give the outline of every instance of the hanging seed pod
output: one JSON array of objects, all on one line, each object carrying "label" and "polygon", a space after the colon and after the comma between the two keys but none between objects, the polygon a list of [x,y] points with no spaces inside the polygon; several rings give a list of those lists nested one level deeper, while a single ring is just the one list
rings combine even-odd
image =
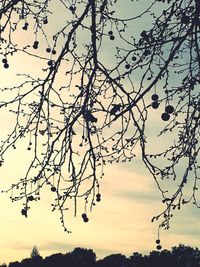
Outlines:
[{"label": "hanging seed pod", "polygon": [[165,113],[162,113],[161,117],[163,121],[168,121],[170,119],[170,115],[168,113],[164,112]]},{"label": "hanging seed pod", "polygon": [[156,101],[152,102],[152,107],[153,109],[157,109],[158,108],[160,104]]},{"label": "hanging seed pod", "polygon": [[163,249],[162,248],[162,246],[161,245],[157,245],[156,249],[159,250]]},{"label": "hanging seed pod", "polygon": [[33,196],[29,196],[28,199],[29,201],[33,201],[34,199],[34,197]]},{"label": "hanging seed pod", "polygon": [[84,222],[88,222],[89,220],[86,213],[83,213],[82,216]]},{"label": "hanging seed pod", "polygon": [[153,101],[157,101],[159,98],[160,97],[156,94],[153,94],[151,97],[151,98]]},{"label": "hanging seed pod", "polygon": [[52,192],[55,192],[56,191],[56,187],[52,186],[51,189]]},{"label": "hanging seed pod", "polygon": [[174,107],[171,105],[169,105],[165,107],[165,112],[169,114],[172,114],[174,111]]}]

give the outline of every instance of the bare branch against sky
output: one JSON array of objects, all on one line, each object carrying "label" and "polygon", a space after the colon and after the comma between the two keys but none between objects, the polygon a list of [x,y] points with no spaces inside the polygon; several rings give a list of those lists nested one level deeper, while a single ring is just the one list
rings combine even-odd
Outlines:
[{"label": "bare branch against sky", "polygon": [[[160,227],[167,229],[174,210],[189,202],[199,207],[197,195],[199,176],[199,147],[200,113],[199,85],[200,79],[200,2],[196,0],[157,0],[142,4],[137,1],[119,1],[115,0],[59,1],[41,0],[30,1],[26,0],[1,0],[0,5],[1,56],[4,76],[10,71],[8,83],[1,82],[0,101],[1,111],[12,121],[7,133],[3,134],[0,146],[0,158],[2,167],[11,149],[25,149],[30,160],[23,177],[18,177],[5,192],[10,193],[12,201],[23,200],[22,215],[27,216],[32,203],[39,200],[42,188],[47,187],[55,196],[55,200],[52,204],[52,210],[60,210],[60,219],[65,231],[69,232],[65,222],[65,214],[69,208],[73,208],[76,216],[78,202],[83,198],[84,204],[82,216],[84,222],[89,222],[88,211],[101,201],[100,179],[104,176],[104,165],[132,161],[137,157],[141,158],[154,179],[161,194],[165,209],[151,220],[160,219]],[[24,69],[20,64],[23,60],[27,62]]]}]

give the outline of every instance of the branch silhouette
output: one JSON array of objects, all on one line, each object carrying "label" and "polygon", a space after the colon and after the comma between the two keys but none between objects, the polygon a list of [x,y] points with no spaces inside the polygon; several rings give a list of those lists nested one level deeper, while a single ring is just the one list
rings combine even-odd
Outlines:
[{"label": "branch silhouette", "polygon": [[[38,78],[28,72],[18,75],[24,80],[13,87],[1,87],[0,109],[9,110],[15,118],[13,129],[0,145],[1,166],[6,159],[7,152],[14,148],[23,140],[28,140],[28,149],[32,154],[32,159],[25,175],[4,192],[10,192],[12,201],[24,200],[22,215],[27,216],[31,202],[40,200],[41,188],[48,187],[55,196],[55,201],[52,205],[52,210],[59,210],[61,214],[60,219],[65,231],[70,232],[65,223],[65,214],[69,207],[69,202],[73,201],[75,216],[77,212],[77,204],[80,198],[84,200],[85,206],[82,216],[84,222],[88,222],[88,211],[101,200],[100,180],[104,174],[104,165],[114,163],[131,161],[137,156],[135,151],[140,147],[142,160],[154,178],[166,206],[163,211],[151,220],[161,219],[159,226],[167,229],[174,210],[191,201],[199,208],[196,195],[199,176],[199,143],[200,101],[199,97],[200,67],[200,3],[196,0],[159,0],[151,1],[143,11],[131,17],[125,14],[123,18],[117,11],[118,0],[88,0],[84,2],[74,1],[58,1],[66,20],[59,23],[59,29],[49,29],[53,20],[59,17],[54,4],[47,0],[37,1],[6,1],[0,1],[1,58],[5,71],[9,71],[9,61],[12,56],[23,54],[31,59],[35,58],[41,62],[41,74]],[[168,139],[167,143],[168,147],[159,151],[151,146],[152,134],[148,135],[148,125],[151,121],[155,127],[162,127],[159,134],[155,133],[158,146]],[[149,17],[152,23],[138,34],[131,36],[130,32],[140,20],[145,20],[145,16]],[[15,33],[21,34],[21,30],[29,32],[34,39],[33,45],[24,40],[21,48]],[[177,180],[178,184],[171,191],[163,187],[162,180],[171,181]],[[112,46],[113,62],[108,62],[102,55],[109,50],[107,46]],[[187,184],[192,185],[192,191],[189,197],[184,191]],[[157,109],[161,113],[156,122],[152,119]],[[137,1],[133,1],[125,4],[133,8]],[[5,98],[6,93],[9,97]]]}]

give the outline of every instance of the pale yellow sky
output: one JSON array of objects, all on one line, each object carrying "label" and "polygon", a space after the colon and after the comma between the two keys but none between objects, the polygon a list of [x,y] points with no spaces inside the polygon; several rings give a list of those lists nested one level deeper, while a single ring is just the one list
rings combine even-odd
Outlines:
[{"label": "pale yellow sky", "polygon": [[[33,204],[27,218],[21,216],[22,203],[10,203],[9,195],[3,194],[0,195],[0,208],[1,212],[0,227],[0,263],[24,259],[30,256],[30,251],[35,244],[43,257],[58,252],[65,253],[78,246],[95,249],[94,250],[99,258],[112,253],[122,253],[126,255],[130,255],[135,251],[147,253],[155,248],[155,241],[157,237],[157,223],[151,223],[152,217],[162,211],[162,206],[161,197],[153,179],[138,157],[136,160],[130,163],[115,165],[110,165],[105,168],[105,175],[101,182],[101,187],[102,201],[94,208],[92,213],[89,213],[89,221],[87,224],[83,223],[81,216],[82,210],[80,205],[77,217],[73,218],[73,210],[66,215],[66,223],[72,233],[67,235],[63,230],[59,221],[59,214],[52,213],[50,204],[53,196],[46,188],[41,195],[41,201]],[[176,214],[176,218],[172,222],[172,228],[168,231],[161,231],[161,241],[164,248],[169,248],[180,243],[195,246],[199,246],[199,225],[200,227],[198,210],[188,205]],[[23,175],[30,158],[26,148],[27,144],[24,143],[7,156],[6,163],[0,170],[0,191]],[[31,60],[20,55],[10,60],[10,70],[0,69],[0,76],[5,78],[0,80],[0,87],[15,84],[16,80],[16,72],[22,72],[29,67],[36,76],[42,67],[40,62],[36,59]],[[0,138],[2,138],[13,123],[11,116],[7,113],[0,113],[0,123],[1,127]],[[31,34],[19,32],[21,33],[16,37],[20,40],[32,41]],[[152,113],[152,117],[155,121],[156,126],[159,113]],[[42,49],[47,48],[42,44]],[[53,30],[56,25],[52,25]],[[61,15],[60,20],[63,19]]]},{"label": "pale yellow sky", "polygon": [[[80,209],[76,218],[70,212],[66,216],[66,222],[72,232],[71,234],[65,234],[59,222],[59,214],[52,214],[49,203],[52,194],[49,194],[47,190],[43,192],[40,203],[33,204],[27,219],[20,214],[21,207],[19,203],[10,203],[7,195],[1,195],[1,199],[0,242],[0,256],[1,262],[6,262],[23,259],[29,257],[31,249],[34,245],[37,245],[43,257],[58,252],[66,253],[76,247],[81,247],[92,248],[96,252],[98,257],[120,252],[126,255],[130,255],[135,251],[147,253],[155,248],[155,240],[157,237],[157,223],[152,224],[150,220],[153,215],[158,214],[162,207],[158,192],[152,179],[145,169],[138,164],[131,163],[132,167],[124,165],[108,167],[106,171],[107,174],[101,183],[102,195],[102,200],[89,215],[89,222],[86,224],[82,222],[81,213]],[[199,240],[198,232],[199,224],[199,216],[191,209],[187,208],[179,213],[173,221],[171,230],[161,232],[161,237],[163,248],[169,248],[180,243],[188,244],[194,246],[199,246]],[[13,164],[12,169],[12,173],[16,173],[16,168]],[[7,176],[1,176],[1,180],[9,178]],[[24,159],[16,161],[18,165]]]}]

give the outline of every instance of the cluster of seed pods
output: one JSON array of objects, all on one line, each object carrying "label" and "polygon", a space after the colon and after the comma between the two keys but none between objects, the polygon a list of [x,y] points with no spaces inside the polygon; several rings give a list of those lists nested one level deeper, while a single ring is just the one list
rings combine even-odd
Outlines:
[{"label": "cluster of seed pods", "polygon": [[[161,119],[164,121],[168,121],[170,118],[170,113],[171,115],[174,111],[174,107],[171,105],[166,105],[165,110],[161,115]],[[158,102],[159,100],[159,96],[157,94],[153,94],[151,98],[152,100],[152,107],[153,109],[157,109],[159,107],[160,103]]]}]

